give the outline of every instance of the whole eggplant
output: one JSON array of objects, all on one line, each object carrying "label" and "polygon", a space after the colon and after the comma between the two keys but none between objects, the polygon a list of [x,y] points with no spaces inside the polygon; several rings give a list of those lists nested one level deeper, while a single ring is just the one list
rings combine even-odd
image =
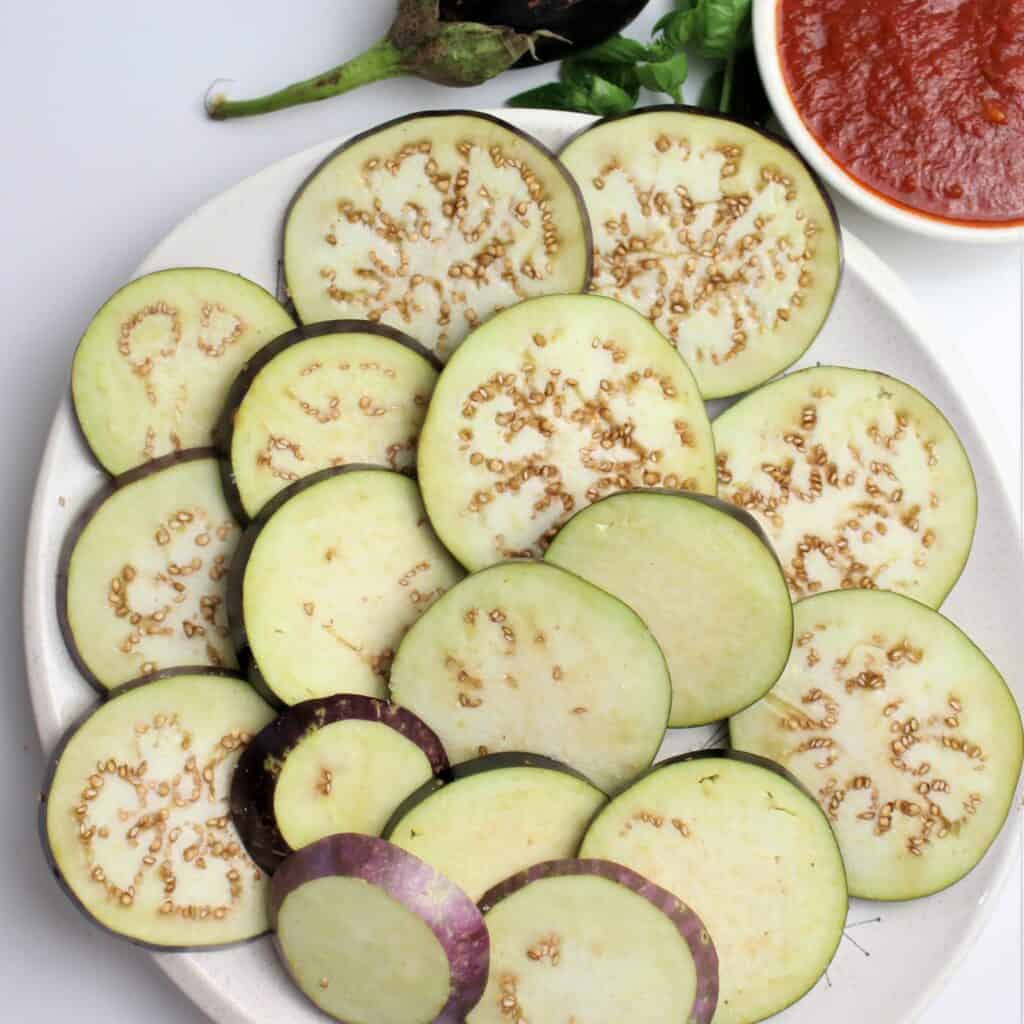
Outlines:
[{"label": "whole eggplant", "polygon": [[213,83],[206,95],[206,110],[214,120],[248,116],[329,98],[378,80],[409,75],[450,86],[469,86],[483,83],[511,67],[558,59],[573,51],[588,48],[620,30],[642,10],[648,0],[399,0],[397,15],[386,36],[363,53],[319,75],[258,98],[233,101],[226,96],[222,81]]}]

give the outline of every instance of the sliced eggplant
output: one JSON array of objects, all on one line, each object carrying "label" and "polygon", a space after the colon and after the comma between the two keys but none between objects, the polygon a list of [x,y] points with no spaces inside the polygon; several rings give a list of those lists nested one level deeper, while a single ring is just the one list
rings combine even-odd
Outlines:
[{"label": "sliced eggplant", "polygon": [[229,580],[228,597],[236,644],[255,684],[284,705],[341,693],[384,697],[392,658],[402,636],[427,607],[464,575],[438,541],[428,522],[416,484],[405,475],[378,468],[356,466],[324,470],[296,482],[277,495],[246,530]]},{"label": "sliced eggplant", "polygon": [[785,673],[767,697],[729,721],[733,745],[772,758],[790,770],[815,794],[839,839],[853,895],[869,899],[902,900],[928,895],[956,882],[976,865],[1000,831],[1012,804],[1024,752],[1020,712],[1000,673],[953,623],[920,603],[896,594],[878,591],[828,592],[796,604],[797,637]]},{"label": "sliced eggplant", "polygon": [[420,716],[439,736],[453,764],[484,754],[528,750],[569,764],[606,792],[616,792],[650,765],[663,739],[671,700],[671,686],[663,654],[643,621],[627,605],[572,573],[544,563],[522,562],[496,565],[471,576],[447,593],[410,629],[398,649],[391,674],[391,699]]},{"label": "sliced eggplant", "polygon": [[128,683],[68,733],[56,752],[43,793],[40,822],[44,846],[53,871],[65,891],[86,915],[114,934],[154,949],[208,948],[255,937],[268,929],[266,876],[248,857],[228,814],[228,788],[239,752],[273,718],[273,711],[245,681],[222,672],[183,669]]},{"label": "sliced eggplant", "polygon": [[589,1024],[710,1024],[715,1011],[719,984],[717,954],[701,919],[679,899],[625,867],[607,861],[562,859],[537,864],[500,884],[480,901],[491,942],[491,968],[484,996],[467,1019],[467,1024],[506,1024],[510,1020],[585,1021]]},{"label": "sliced eggplant", "polygon": [[227,575],[240,532],[223,498],[216,459],[211,449],[196,449],[165,457],[121,475],[91,501],[66,537],[58,575],[58,615],[67,648],[86,679],[101,693],[140,676],[179,665],[237,666],[229,632],[226,605]]},{"label": "sliced eggplant", "polygon": [[254,862],[271,874],[288,854],[325,836],[345,832],[379,835],[397,806],[411,793],[449,765],[438,737],[411,712],[367,696],[342,694],[304,702],[289,708],[255,737],[238,762],[231,784],[231,811],[234,824]]},{"label": "sliced eggplant", "polygon": [[545,560],[570,570],[626,602],[642,617],[657,638],[668,663],[674,690],[670,726],[691,726],[713,722],[749,705],[766,693],[784,669],[793,636],[793,614],[788,589],[777,559],[765,535],[752,517],[713,497],[662,491],[638,491],[613,495],[581,510],[562,528],[546,552]]},{"label": "sliced eggplant", "polygon": [[925,397],[905,383],[880,373],[839,367],[814,367],[787,376],[742,399],[714,421],[721,497],[747,510],[763,525],[779,556],[794,599],[833,589],[876,588],[899,592],[937,608],[957,579],[967,559],[975,528],[978,498],[969,459],[949,422]]},{"label": "sliced eggplant", "polygon": [[539,555],[573,511],[617,490],[660,486],[715,493],[714,445],[705,409],[687,365],[645,318],[623,304],[596,296],[551,296],[524,303],[503,312],[473,334],[442,374],[430,405],[420,441],[418,471],[425,502],[438,535],[465,567],[479,568],[507,558]]},{"label": "sliced eggplant", "polygon": [[227,271],[205,268],[178,268],[153,273],[132,281],[109,299],[92,320],[75,353],[72,371],[72,394],[76,416],[88,444],[99,463],[114,475],[171,453],[209,445],[231,383],[245,361],[271,339],[294,326],[294,321],[269,293],[251,281]]},{"label": "sliced eggplant", "polygon": [[826,970],[842,937],[848,899],[842,860],[829,824],[812,797],[787,773],[767,759],[734,752],[713,750],[683,755],[663,762],[609,804],[591,823],[578,856],[610,860],[632,869],[682,899],[699,915],[713,938],[720,963],[719,1001],[713,1024],[751,1024],[777,1013],[803,996]]},{"label": "sliced eggplant", "polygon": [[302,187],[289,208],[284,233],[284,268],[288,289],[303,323],[354,316],[408,331],[444,361],[471,330],[497,310],[532,296],[583,291],[589,282],[591,251],[589,226],[577,186],[558,161],[539,142],[503,121],[480,113],[439,111],[403,117],[351,139],[327,158]]},{"label": "sliced eggplant", "polygon": [[217,447],[227,462],[224,483],[229,501],[242,521],[255,517],[266,502],[291,483],[324,468],[349,464],[375,464],[407,472],[414,467],[418,436],[440,364],[412,339],[393,329],[361,321],[338,321],[296,328],[268,344],[247,363],[232,385],[216,437]]},{"label": "sliced eggplant", "polygon": [[419,859],[379,838],[341,833],[323,839],[291,855],[274,875],[271,890],[271,912],[278,951],[289,973],[305,995],[323,1011],[345,1024],[462,1024],[467,1013],[478,1001],[486,984],[490,949],[487,930],[478,908],[458,887]]},{"label": "sliced eggplant", "polygon": [[574,770],[552,759],[530,754],[507,753],[484,756],[458,765],[445,776],[428,780],[399,806],[383,833],[385,838],[436,867],[475,900],[500,881],[543,860],[553,860],[574,855],[591,818],[608,801],[604,794]]},{"label": "sliced eggplant", "polygon": [[739,122],[692,108],[662,107],[605,120],[575,137],[561,155],[582,189],[595,236],[594,291],[624,301],[643,313],[676,345],[689,364],[706,399],[736,394],[761,384],[798,359],[813,341],[829,313],[838,284],[842,259],[838,222],[826,192],[799,155],[777,138]]}]

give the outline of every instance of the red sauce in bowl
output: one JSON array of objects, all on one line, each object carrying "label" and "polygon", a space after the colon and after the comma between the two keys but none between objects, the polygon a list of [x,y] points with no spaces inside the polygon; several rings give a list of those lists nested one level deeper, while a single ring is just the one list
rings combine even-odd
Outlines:
[{"label": "red sauce in bowl", "polygon": [[784,77],[799,115],[818,142],[847,173],[889,201],[942,219],[995,226],[1024,221],[1024,0],[778,0],[778,40]]}]

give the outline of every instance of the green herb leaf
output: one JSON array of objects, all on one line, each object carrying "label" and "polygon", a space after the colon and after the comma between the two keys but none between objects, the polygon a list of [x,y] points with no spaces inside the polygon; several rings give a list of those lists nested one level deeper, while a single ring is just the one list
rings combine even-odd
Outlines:
[{"label": "green herb leaf", "polygon": [[681,52],[667,59],[639,65],[636,71],[640,84],[652,91],[667,93],[676,103],[682,103],[681,87],[688,75],[688,61],[685,53]]},{"label": "green herb leaf", "polygon": [[654,32],[661,35],[661,42],[674,49],[679,50],[688,43],[692,35],[696,14],[691,2],[687,0],[686,4],[678,9],[671,11],[660,19],[654,27]]},{"label": "green herb leaf", "polygon": [[751,0],[699,0],[691,13],[693,17],[691,41],[699,55],[711,59],[725,59],[738,50],[749,47],[752,36],[750,24]]},{"label": "green herb leaf", "polygon": [[725,76],[725,67],[714,72],[706,81],[700,94],[699,105],[708,110],[729,114],[763,126],[770,118],[772,110],[759,75],[755,57],[752,51],[745,51],[735,54],[732,85],[726,106],[722,107],[722,93]]},{"label": "green herb leaf", "polygon": [[632,68],[624,65],[595,65],[575,59],[563,62],[560,82],[539,87],[512,97],[508,102],[510,106],[564,110],[572,110],[603,116],[625,113],[633,108],[639,91],[639,84]]},{"label": "green herb leaf", "polygon": [[574,61],[631,65],[651,60],[653,56],[652,49],[635,40],[616,35],[595,46],[583,51],[571,58]]},{"label": "green herb leaf", "polygon": [[604,116],[625,113],[632,109],[635,101],[628,93],[617,85],[599,76],[595,76],[590,93],[591,112]]},{"label": "green herb leaf", "polygon": [[516,95],[507,100],[507,105],[512,107],[561,110],[582,110],[589,112],[580,103],[586,103],[586,94],[580,90],[563,82],[543,85]]}]

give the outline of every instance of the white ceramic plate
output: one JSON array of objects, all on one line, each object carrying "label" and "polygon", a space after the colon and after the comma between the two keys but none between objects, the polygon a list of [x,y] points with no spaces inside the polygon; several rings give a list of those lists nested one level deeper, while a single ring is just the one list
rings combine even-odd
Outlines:
[{"label": "white ceramic plate", "polygon": [[[1024,565],[1012,506],[986,440],[994,429],[987,402],[954,350],[925,335],[921,315],[902,283],[857,238],[845,235],[847,272],[826,328],[801,365],[822,361],[881,370],[911,382],[940,406],[952,421],[973,460],[980,496],[978,531],[969,565],[943,609],[982,646],[1007,677],[1019,702],[1024,701],[1024,668],[1018,655],[1018,597],[1024,585]],[[1010,866],[1016,813],[976,871],[951,889],[930,899],[908,904],[874,904],[852,901],[846,936],[827,975],[807,997],[777,1018],[787,1024],[895,1024],[913,1019],[935,995],[976,936]],[[96,699],[65,652],[56,615],[56,566],[66,528],[106,477],[89,456],[75,426],[69,397],[58,408],[39,473],[27,545],[24,603],[28,674],[37,727],[45,750],[52,750],[61,734]],[[162,241],[137,270],[139,274],[175,265],[210,265],[237,271],[273,290],[277,282],[279,229],[286,204],[301,181],[338,142],[329,142],[284,160],[233,187],[198,210]],[[267,938],[232,949],[200,954],[155,954],[156,963],[218,1024],[319,1024],[324,1019],[285,978]],[[502,115],[555,148],[590,120],[582,116],[538,111],[501,111]],[[723,738],[709,728],[671,734],[662,753],[715,745]]]}]

